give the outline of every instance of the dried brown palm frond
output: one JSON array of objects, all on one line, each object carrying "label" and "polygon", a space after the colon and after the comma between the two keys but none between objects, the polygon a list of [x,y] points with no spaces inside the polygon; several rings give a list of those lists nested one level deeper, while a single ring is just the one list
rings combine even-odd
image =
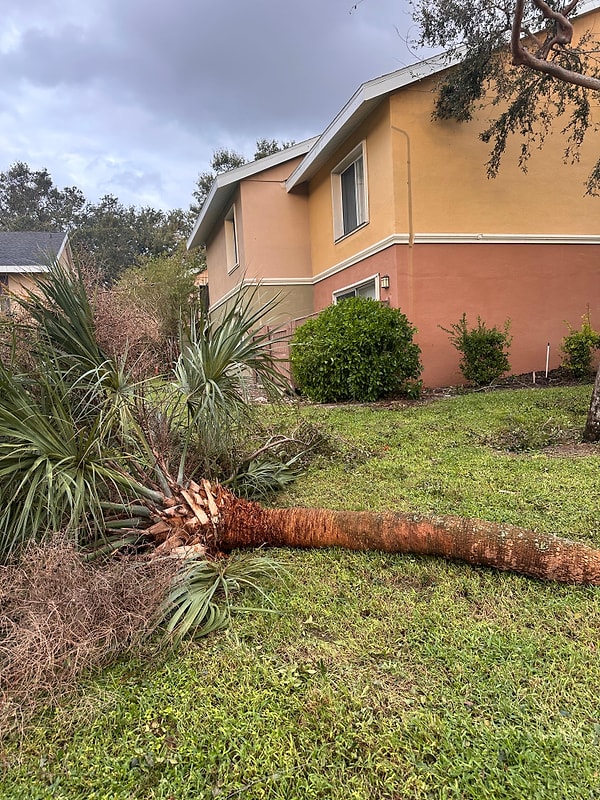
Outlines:
[{"label": "dried brown palm frond", "polygon": [[102,667],[123,653],[138,650],[156,628],[160,607],[169,591],[177,565],[170,559],[143,560],[134,558],[87,561],[72,541],[62,534],[44,545],[31,545],[25,549],[18,563],[0,568],[0,736],[7,733],[32,712],[41,701],[46,702],[69,688],[82,673]]}]

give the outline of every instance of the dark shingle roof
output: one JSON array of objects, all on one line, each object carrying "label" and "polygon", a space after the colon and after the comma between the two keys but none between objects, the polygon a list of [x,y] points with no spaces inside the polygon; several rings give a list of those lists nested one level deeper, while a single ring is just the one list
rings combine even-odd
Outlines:
[{"label": "dark shingle roof", "polygon": [[59,256],[64,246],[67,236],[64,232],[35,232],[31,231],[15,232],[0,232],[0,271],[2,266],[18,266],[22,267],[47,266],[48,260]]}]

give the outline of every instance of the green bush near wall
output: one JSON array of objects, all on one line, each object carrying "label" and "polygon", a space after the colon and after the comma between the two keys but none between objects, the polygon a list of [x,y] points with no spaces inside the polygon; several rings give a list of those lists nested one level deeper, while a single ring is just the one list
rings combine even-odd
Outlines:
[{"label": "green bush near wall", "polygon": [[580,330],[576,330],[569,325],[569,334],[562,340],[561,347],[563,355],[562,365],[571,372],[575,379],[581,381],[588,381],[592,375],[592,367],[593,351],[600,349],[600,333],[594,330],[591,325],[589,312],[582,317],[582,325]]},{"label": "green bush near wall", "polygon": [[328,307],[315,318],[309,320],[296,330],[292,340],[291,359],[293,378],[301,393],[316,402],[339,402],[353,400],[368,402],[399,393],[418,396],[422,387],[419,378],[422,371],[420,349],[413,339],[416,330],[400,310],[391,308],[375,300],[355,297]]},{"label": "green bush near wall", "polygon": [[477,326],[469,328],[465,312],[460,320],[448,329],[441,326],[439,327],[449,335],[450,342],[461,354],[459,367],[465,379],[478,386],[489,385],[511,369],[508,354],[512,339],[509,334],[510,320],[506,320],[503,331],[496,327],[488,328],[481,318],[477,316]]}]

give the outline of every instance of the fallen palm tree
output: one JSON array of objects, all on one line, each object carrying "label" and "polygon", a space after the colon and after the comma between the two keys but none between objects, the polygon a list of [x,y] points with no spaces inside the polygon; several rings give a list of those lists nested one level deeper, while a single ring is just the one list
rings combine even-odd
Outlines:
[{"label": "fallen palm tree", "polygon": [[[23,341],[30,343],[25,368],[14,361],[0,366],[0,558],[9,559],[32,538],[42,538],[47,532],[67,528],[87,549],[112,549],[126,544],[150,553],[179,557],[190,563],[219,563],[219,556],[231,550],[267,545],[303,548],[336,547],[438,556],[549,580],[594,585],[600,584],[600,551],[579,543],[512,526],[462,518],[297,508],[271,509],[237,495],[219,481],[227,479],[232,487],[243,485],[244,475],[271,485],[290,479],[296,456],[272,458],[282,438],[274,437],[240,459],[235,436],[247,426],[250,408],[245,390],[249,371],[259,376],[263,386],[281,387],[281,375],[272,363],[264,337],[251,335],[269,308],[252,309],[250,302],[239,300],[218,324],[207,318],[191,324],[171,380],[163,384],[169,392],[163,407],[155,408],[158,390],[132,386],[123,371],[98,347],[92,314],[82,281],[55,264],[34,292],[19,301],[32,322]],[[205,607],[212,614],[211,600]]]},{"label": "fallen palm tree", "polygon": [[541,579],[568,583],[600,585],[600,551],[583,543],[510,525],[452,516],[426,516],[417,514],[357,512],[302,508],[272,509],[237,497],[223,486],[204,480],[199,483],[192,481],[185,490],[174,486],[172,496],[164,499],[162,508],[155,506],[152,512],[153,523],[143,532],[156,547],[155,554],[216,558],[225,551],[266,546],[300,548],[340,547],[353,550],[380,550],[384,552],[433,556],[514,572]]}]

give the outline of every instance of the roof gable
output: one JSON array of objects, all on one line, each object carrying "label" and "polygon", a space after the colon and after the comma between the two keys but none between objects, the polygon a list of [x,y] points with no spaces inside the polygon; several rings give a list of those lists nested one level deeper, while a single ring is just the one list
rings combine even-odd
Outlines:
[{"label": "roof gable", "polygon": [[25,272],[42,271],[47,268],[49,259],[60,259],[67,243],[67,234],[63,232],[42,232],[26,231],[6,232],[0,231],[0,271],[16,272],[21,271]]},{"label": "roof gable", "polygon": [[222,213],[224,213],[241,181],[284,163],[294,158],[305,155],[319,138],[314,137],[273,154],[228,171],[217,176],[202,207],[198,218],[187,243],[188,250],[197,246],[206,240]]}]

